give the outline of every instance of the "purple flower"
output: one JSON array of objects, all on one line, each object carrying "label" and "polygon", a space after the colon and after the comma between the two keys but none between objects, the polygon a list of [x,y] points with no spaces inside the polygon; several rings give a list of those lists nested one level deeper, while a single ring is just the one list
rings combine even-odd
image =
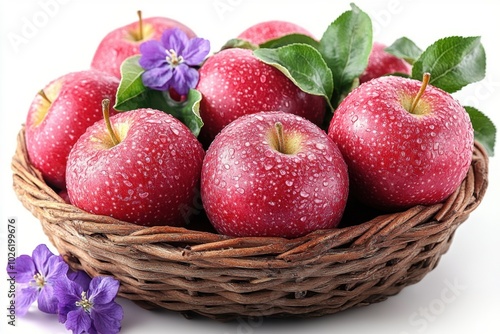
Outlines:
[{"label": "purple flower", "polygon": [[21,316],[26,314],[29,308],[34,301],[38,301],[38,308],[44,312],[53,314],[57,313],[58,302],[54,295],[54,286],[61,277],[65,277],[68,270],[68,266],[61,257],[53,254],[46,245],[42,244],[35,248],[31,257],[27,255],[22,255],[15,259],[15,276],[17,293],[15,301],[16,303],[16,314]]},{"label": "purple flower", "polygon": [[195,38],[189,39],[183,31],[177,28],[165,30],[160,41],[153,40],[147,41],[141,44],[140,49],[142,55],[138,63],[146,70],[142,75],[142,81],[145,86],[156,90],[165,91],[172,88],[181,95],[186,95],[190,88],[195,88],[199,79],[199,73],[194,67],[200,65],[208,54],[210,49],[210,44],[208,40],[201,38]]},{"label": "purple flower", "polygon": [[76,282],[69,279],[61,280],[55,288],[55,293],[59,301],[59,321],[63,323],[68,330],[72,330],[73,334],[78,334],[87,332],[92,334],[97,333],[113,334],[119,332],[121,327],[120,323],[123,317],[123,310],[121,306],[114,301],[118,291],[119,285],[119,281],[111,277],[98,276],[92,279],[87,290]]}]

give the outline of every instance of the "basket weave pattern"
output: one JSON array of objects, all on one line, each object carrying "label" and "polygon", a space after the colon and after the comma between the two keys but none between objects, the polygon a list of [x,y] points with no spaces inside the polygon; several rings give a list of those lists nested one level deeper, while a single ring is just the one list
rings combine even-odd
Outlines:
[{"label": "basket weave pattern", "polygon": [[350,308],[382,301],[409,285],[419,281],[436,266],[441,256],[448,250],[455,230],[481,202],[487,187],[488,159],[483,147],[476,143],[472,165],[460,187],[446,202],[430,206],[417,206],[403,212],[380,215],[360,224],[336,229],[317,231],[293,240],[272,237],[233,238],[215,233],[172,227],[144,227],[117,220],[110,217],[90,214],[64,202],[43,180],[39,172],[30,165],[25,148],[24,128],[18,134],[18,146],[12,161],[13,186],[20,201],[41,223],[44,231],[62,256],[75,269],[83,269],[91,275],[112,275],[121,281],[119,295],[134,301],[146,308],[163,308],[181,312],[186,315],[194,313],[221,320],[228,320],[239,316],[308,317],[330,314]]}]

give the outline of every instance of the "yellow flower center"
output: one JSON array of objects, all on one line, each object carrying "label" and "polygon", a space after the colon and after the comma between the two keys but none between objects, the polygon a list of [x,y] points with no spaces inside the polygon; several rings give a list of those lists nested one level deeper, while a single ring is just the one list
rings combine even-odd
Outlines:
[{"label": "yellow flower center", "polygon": [[35,286],[39,288],[43,288],[45,286],[46,282],[44,276],[39,273],[36,273],[33,277]]},{"label": "yellow flower center", "polygon": [[179,65],[184,62],[184,60],[182,56],[178,55],[177,54],[175,50],[171,49],[168,51],[167,52],[166,59],[169,64],[173,67],[175,67]]},{"label": "yellow flower center", "polygon": [[92,307],[93,307],[93,303],[88,299],[85,291],[84,290],[81,294],[81,300],[80,300],[75,303],[77,305],[75,306],[81,307],[83,308],[85,312],[89,313]]}]

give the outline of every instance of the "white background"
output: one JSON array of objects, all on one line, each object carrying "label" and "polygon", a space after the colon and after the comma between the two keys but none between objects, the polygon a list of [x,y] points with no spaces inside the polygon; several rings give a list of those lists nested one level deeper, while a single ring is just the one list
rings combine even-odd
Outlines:
[{"label": "white background", "polygon": [[[326,28],[336,17],[349,8],[349,1],[252,1],[248,0],[162,1],[107,1],[47,0],[27,1],[1,0],[1,71],[0,106],[1,128],[0,161],[1,227],[0,268],[5,268],[7,254],[6,243],[7,217],[15,216],[18,220],[17,242],[18,254],[30,254],[39,243],[49,243],[38,222],[17,200],[12,189],[10,162],[15,149],[16,135],[25,119],[27,110],[35,93],[51,80],[69,72],[88,68],[95,49],[103,36],[113,29],[136,20],[136,10],[142,9],[145,16],[159,15],[174,18],[188,25],[200,36],[211,40],[213,51],[251,25],[263,20],[280,19],[296,22],[320,37]],[[500,212],[498,202],[500,192],[499,157],[490,159],[490,187],[482,204],[458,230],[450,250],[441,260],[439,266],[419,283],[406,288],[398,295],[390,298],[385,302],[316,319],[272,321],[268,319],[253,323],[239,322],[224,324],[208,320],[186,320],[179,314],[167,311],[145,311],[129,301],[117,299],[124,308],[123,333],[162,333],[166,332],[234,334],[273,333],[395,333],[500,333]],[[500,126],[500,50],[498,40],[500,8],[496,0],[454,1],[421,1],[399,0],[359,1],[355,3],[372,17],[374,26],[374,39],[389,44],[399,37],[408,36],[423,49],[439,38],[452,35],[481,36],[488,57],[486,78],[483,83],[472,85],[454,95],[463,103],[475,106],[487,114]],[[41,333],[67,333],[63,325],[58,323],[56,316],[43,314],[33,306],[26,317],[17,319],[15,328],[7,325],[7,294],[6,275],[2,275],[0,291],[0,320],[2,333],[32,332]],[[29,36],[22,36],[27,21],[39,25]],[[25,43],[16,46],[9,40],[15,35],[26,38]],[[50,12],[43,8],[45,3],[53,3]]]}]

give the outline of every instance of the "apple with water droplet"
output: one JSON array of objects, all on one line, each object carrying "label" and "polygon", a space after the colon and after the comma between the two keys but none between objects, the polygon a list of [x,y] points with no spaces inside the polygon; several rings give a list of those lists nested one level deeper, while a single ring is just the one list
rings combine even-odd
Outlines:
[{"label": "apple with water droplet", "polygon": [[140,54],[140,45],[145,41],[153,39],[160,40],[162,35],[165,30],[173,28],[178,28],[185,32],[189,38],[196,37],[195,33],[188,27],[180,22],[166,17],[154,17],[142,18],[141,11],[138,11],[139,20],[113,30],[102,39],[95,52],[91,64],[91,68],[107,72],[121,79],[120,66],[124,60],[134,55]]},{"label": "apple with water droplet", "polygon": [[465,177],[471,163],[473,149],[474,135],[470,119],[466,111],[449,93],[428,84],[430,74],[425,74],[422,81],[394,76],[389,76],[371,80],[359,86],[344,99],[336,110],[329,127],[328,134],[336,142],[348,165],[352,193],[365,203],[376,208],[388,210],[397,210],[419,205],[429,205],[441,202],[451,195],[458,187]]},{"label": "apple with water droplet", "polygon": [[209,57],[199,70],[200,77],[197,88],[203,95],[200,105],[200,114],[204,123],[200,133],[200,140],[207,146],[219,132],[232,121],[244,115],[265,111],[280,111],[301,116],[318,125],[322,124],[326,106],[326,102],[323,97],[309,94],[302,91],[280,71],[272,66],[264,63],[254,56],[251,50],[234,48],[224,50]]},{"label": "apple with water droplet", "polygon": [[[119,83],[118,79],[103,72],[89,70],[69,73],[49,82],[34,98],[29,108],[25,125],[26,147],[31,164],[41,172],[45,181],[51,186],[63,190],[65,186],[65,176],[67,157],[74,144],[90,125],[102,118],[101,103],[102,99],[109,99],[114,102]],[[115,110],[111,110],[112,115]]]},{"label": "apple with water droplet", "polygon": [[348,193],[348,180],[347,167],[335,143],[317,126],[301,117],[283,112],[262,112],[244,116],[229,124],[215,139],[206,153],[201,176],[201,195],[208,218],[219,233],[234,236],[271,236],[291,238],[301,236],[315,230],[333,228],[340,222],[346,204]]},{"label": "apple with water droplet", "polygon": [[279,20],[272,20],[260,22],[249,27],[239,34],[237,38],[248,41],[256,45],[264,43],[270,40],[276,39],[282,37],[286,35],[295,34],[299,34],[306,35],[314,39],[316,38],[309,31],[302,27],[292,22],[285,21]]},{"label": "apple with water droplet", "polygon": [[400,73],[400,74],[411,75],[411,65],[404,60],[393,55],[385,51],[386,45],[379,42],[374,42],[368,61],[368,64],[364,72],[359,79],[360,83],[366,82],[372,79],[391,74]]},{"label": "apple with water droplet", "polygon": [[69,154],[66,174],[68,195],[72,204],[90,213],[109,216],[125,221],[146,226],[159,225],[181,226],[188,223],[190,208],[197,204],[197,198],[204,151],[201,145],[187,127],[172,116],[157,110],[149,109],[139,109],[115,115],[110,117],[105,114],[108,107],[105,100],[103,109],[105,118],[91,126],[79,139]]}]

